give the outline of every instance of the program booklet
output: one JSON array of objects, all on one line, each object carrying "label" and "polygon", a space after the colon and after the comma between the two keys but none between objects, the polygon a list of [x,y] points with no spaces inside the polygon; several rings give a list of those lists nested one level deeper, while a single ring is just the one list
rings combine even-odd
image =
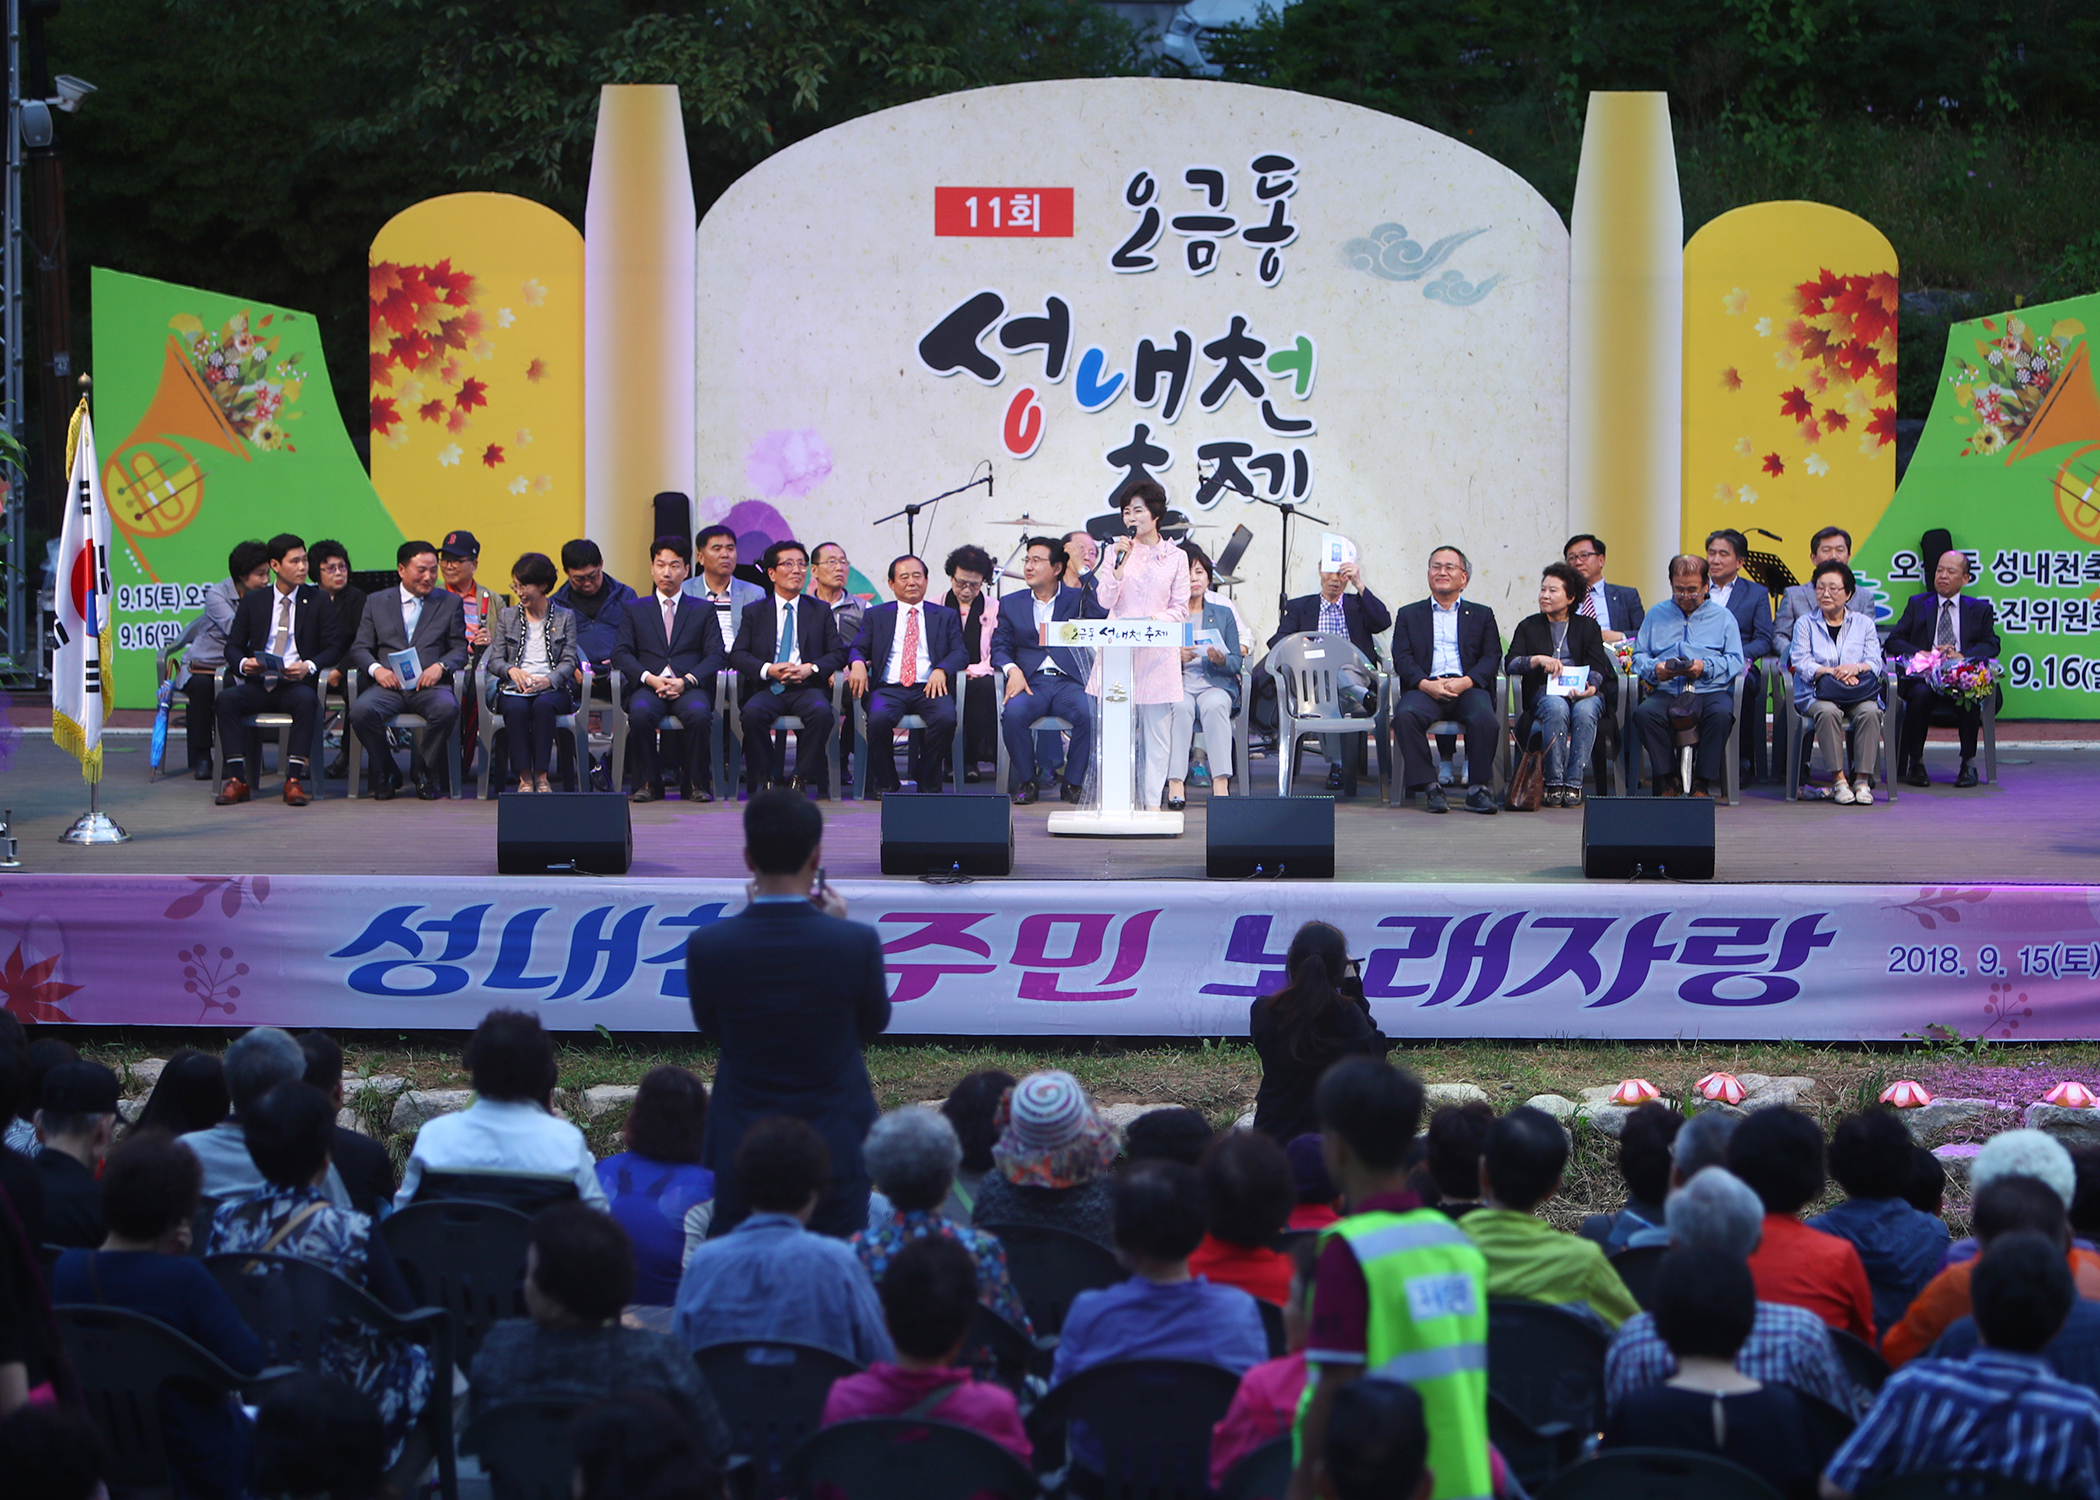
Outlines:
[{"label": "program booklet", "polygon": [[420,676],[423,669],[417,649],[411,647],[406,649],[388,653],[388,664],[401,680],[405,688],[413,685]]},{"label": "program booklet", "polygon": [[1549,696],[1568,696],[1586,689],[1589,684],[1589,668],[1580,666],[1564,667],[1551,675],[1546,685],[1546,691]]}]

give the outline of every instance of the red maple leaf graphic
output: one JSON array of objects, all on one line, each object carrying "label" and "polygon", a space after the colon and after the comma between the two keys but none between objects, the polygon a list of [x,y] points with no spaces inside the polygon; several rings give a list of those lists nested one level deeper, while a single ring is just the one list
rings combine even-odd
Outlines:
[{"label": "red maple leaf graphic", "polygon": [[500,445],[490,444],[486,448],[480,460],[486,466],[492,469],[504,463],[504,450]]},{"label": "red maple leaf graphic", "polygon": [[1804,315],[1815,316],[1822,314],[1826,310],[1820,293],[1818,282],[1811,281],[1798,284],[1795,289],[1795,298],[1797,306]]},{"label": "red maple leaf graphic", "polygon": [[1832,303],[1832,310],[1851,319],[1853,335],[1862,342],[1871,343],[1878,341],[1893,324],[1893,311],[1884,308],[1878,296],[1873,293],[1867,277],[1850,278],[1844,289]]},{"label": "red maple leaf graphic", "polygon": [[1737,367],[1726,367],[1722,373],[1721,382],[1723,388],[1732,391],[1740,390],[1743,383]]},{"label": "red maple leaf graphic", "polygon": [[1780,476],[1784,473],[1784,463],[1780,454],[1774,452],[1766,455],[1762,462],[1763,471],[1769,475]]},{"label": "red maple leaf graphic", "polygon": [[83,986],[56,982],[50,978],[58,961],[57,955],[25,968],[19,941],[4,966],[0,966],[0,995],[4,995],[4,1009],[23,1020],[38,1022],[69,1022],[75,1019],[59,1008],[56,1003]]},{"label": "red maple leaf graphic", "polygon": [[428,422],[438,422],[444,419],[446,407],[442,399],[435,398],[420,405],[417,410],[418,417]]},{"label": "red maple leaf graphic", "polygon": [[1798,419],[1805,419],[1812,416],[1812,407],[1803,387],[1797,386],[1783,393],[1780,398],[1782,415]]},{"label": "red maple leaf graphic", "polygon": [[1827,431],[1838,432],[1846,430],[1849,424],[1849,417],[1839,408],[1827,408],[1822,417],[1822,424]]},{"label": "red maple leaf graphic", "polygon": [[486,383],[468,376],[462,382],[455,401],[456,408],[463,411],[486,405]]},{"label": "red maple leaf graphic", "polygon": [[1818,325],[1802,325],[1802,333],[1797,342],[1803,359],[1819,359],[1824,357],[1830,345],[1829,333]]},{"label": "red maple leaf graphic", "polygon": [[539,383],[547,372],[546,361],[536,358],[530,362],[526,374],[528,381],[534,383]]},{"label": "red maple leaf graphic", "polygon": [[374,351],[369,354],[369,378],[375,384],[386,380],[394,358],[388,353]]},{"label": "red maple leaf graphic", "polygon": [[1866,428],[1866,433],[1878,439],[1878,445],[1887,445],[1893,443],[1895,436],[1896,410],[1892,407],[1876,409]]},{"label": "red maple leaf graphic", "polygon": [[1880,305],[1892,317],[1898,312],[1900,296],[1898,278],[1891,273],[1875,273],[1867,278],[1869,297]]},{"label": "red maple leaf graphic", "polygon": [[394,397],[372,398],[371,405],[371,426],[373,431],[383,436],[392,432],[401,423]]}]

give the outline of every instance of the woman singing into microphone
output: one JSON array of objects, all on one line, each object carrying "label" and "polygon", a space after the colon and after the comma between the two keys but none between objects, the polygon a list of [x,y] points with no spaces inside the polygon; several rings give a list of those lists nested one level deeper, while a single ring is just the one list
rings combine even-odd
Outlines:
[{"label": "woman singing into microphone", "polygon": [[[1096,574],[1096,596],[1110,619],[1155,619],[1179,624],[1187,621],[1191,588],[1189,559],[1179,546],[1162,538],[1159,527],[1168,507],[1165,492],[1157,482],[1145,478],[1130,485],[1121,496],[1121,516],[1134,535],[1117,539],[1110,560]],[[1180,652],[1176,647],[1146,647],[1133,650],[1132,698],[1142,741],[1135,804],[1141,811],[1162,807],[1166,782],[1175,772],[1170,759],[1171,716],[1183,693]],[[1102,690],[1100,657],[1098,653],[1088,691],[1098,697]]]}]

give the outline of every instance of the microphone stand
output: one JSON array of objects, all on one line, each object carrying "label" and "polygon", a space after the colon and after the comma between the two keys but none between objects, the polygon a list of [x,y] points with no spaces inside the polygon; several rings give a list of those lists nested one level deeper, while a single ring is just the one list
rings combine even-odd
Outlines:
[{"label": "microphone stand", "polygon": [[1279,620],[1288,608],[1288,566],[1291,522],[1295,516],[1316,524],[1329,524],[1321,518],[1303,512],[1294,503],[1272,499],[1255,493],[1244,485],[1233,482],[1224,475],[1221,468],[1199,484],[1195,503],[1201,505],[1220,488],[1229,488],[1251,500],[1270,506],[1279,511],[1281,523],[1282,551],[1279,563]]},{"label": "microphone stand", "polygon": [[880,525],[901,517],[907,520],[907,552],[915,555],[915,520],[922,511],[944,499],[980,485],[986,486],[989,496],[992,490],[993,477],[989,470],[985,475],[943,492],[923,502],[912,503],[891,514],[878,518],[870,524]]}]

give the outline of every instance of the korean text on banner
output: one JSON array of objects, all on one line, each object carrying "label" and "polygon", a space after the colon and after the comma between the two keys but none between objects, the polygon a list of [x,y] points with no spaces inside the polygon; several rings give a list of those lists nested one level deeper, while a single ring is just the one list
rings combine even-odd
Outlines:
[{"label": "korean text on banner", "polygon": [[54,602],[54,629],[58,643],[53,662],[53,730],[55,743],[80,759],[85,780],[98,783],[102,774],[101,740],[112,669],[111,583],[108,565],[109,519],[99,478],[91,419],[85,398],[75,413],[69,435],[69,484]]}]

